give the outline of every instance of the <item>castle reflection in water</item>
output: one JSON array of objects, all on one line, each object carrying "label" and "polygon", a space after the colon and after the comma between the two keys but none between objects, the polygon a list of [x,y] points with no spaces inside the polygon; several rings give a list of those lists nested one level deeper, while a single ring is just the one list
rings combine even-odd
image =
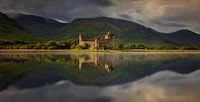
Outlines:
[{"label": "castle reflection in water", "polygon": [[114,61],[113,56],[108,56],[105,54],[100,54],[96,55],[95,53],[93,54],[86,54],[78,55],[80,54],[71,55],[71,58],[74,59],[74,60],[77,64],[78,62],[79,70],[83,70],[84,69],[84,65],[94,65],[96,69],[97,68],[100,68],[98,69],[103,70],[109,72],[109,73],[114,69],[113,64]]},{"label": "castle reflection in water", "polygon": [[84,70],[84,68],[97,68],[105,72],[109,72],[110,73],[114,68],[114,62],[117,62],[114,60],[118,59],[116,55],[111,54],[99,53],[89,53],[91,54],[85,53],[74,53],[70,54],[24,54],[18,55],[20,54],[14,54],[0,55],[0,63],[3,64],[3,63],[8,64],[13,63],[18,64],[35,63],[39,63],[56,64],[60,64],[75,65],[77,69],[78,67],[79,69],[80,70]]}]

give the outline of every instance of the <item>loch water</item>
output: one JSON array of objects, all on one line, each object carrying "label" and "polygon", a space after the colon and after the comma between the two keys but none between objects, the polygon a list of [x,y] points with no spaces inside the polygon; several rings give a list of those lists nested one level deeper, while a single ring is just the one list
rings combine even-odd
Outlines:
[{"label": "loch water", "polygon": [[115,52],[117,53],[99,52],[87,52],[83,53],[73,52],[31,52],[27,53],[0,53],[0,102],[77,102],[200,102],[200,53],[168,53],[162,52],[155,53],[151,52],[143,53],[130,52],[125,53]]}]

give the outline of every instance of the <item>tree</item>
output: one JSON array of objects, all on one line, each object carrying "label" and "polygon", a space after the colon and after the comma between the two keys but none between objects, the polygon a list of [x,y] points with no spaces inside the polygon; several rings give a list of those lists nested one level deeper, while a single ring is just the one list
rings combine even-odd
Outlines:
[{"label": "tree", "polygon": [[136,47],[136,45],[134,44],[129,46],[128,45],[127,49],[135,49]]},{"label": "tree", "polygon": [[107,45],[103,45],[103,49],[106,50],[108,49],[108,46]]},{"label": "tree", "polygon": [[148,48],[144,45],[137,45],[137,49],[143,49]]},{"label": "tree", "polygon": [[119,44],[118,48],[121,50],[124,49],[124,45],[123,44]]}]

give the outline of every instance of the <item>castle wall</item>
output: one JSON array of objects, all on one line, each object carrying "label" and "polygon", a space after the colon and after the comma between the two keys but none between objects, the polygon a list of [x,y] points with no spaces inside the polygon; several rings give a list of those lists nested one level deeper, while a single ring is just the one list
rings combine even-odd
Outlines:
[{"label": "castle wall", "polygon": [[108,49],[112,49],[113,47],[113,34],[110,32],[108,32],[108,33],[98,38],[93,40],[94,39],[90,40],[83,40],[81,34],[79,36],[79,44],[80,46],[84,44],[89,44],[90,46],[94,46],[95,49],[104,49],[105,45]]},{"label": "castle wall", "polygon": [[80,44],[79,45],[87,44],[91,45],[95,45],[95,41],[82,41],[78,43]]}]

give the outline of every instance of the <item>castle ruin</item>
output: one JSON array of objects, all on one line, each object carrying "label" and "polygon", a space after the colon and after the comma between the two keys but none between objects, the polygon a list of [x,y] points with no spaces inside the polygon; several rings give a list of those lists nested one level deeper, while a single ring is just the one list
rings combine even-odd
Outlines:
[{"label": "castle ruin", "polygon": [[82,34],[79,34],[79,46],[81,46],[85,44],[86,44],[93,47],[94,50],[103,49],[113,49],[114,47],[114,34],[110,31],[108,32],[105,34],[104,34],[101,36],[94,39],[84,39],[82,38]]}]

